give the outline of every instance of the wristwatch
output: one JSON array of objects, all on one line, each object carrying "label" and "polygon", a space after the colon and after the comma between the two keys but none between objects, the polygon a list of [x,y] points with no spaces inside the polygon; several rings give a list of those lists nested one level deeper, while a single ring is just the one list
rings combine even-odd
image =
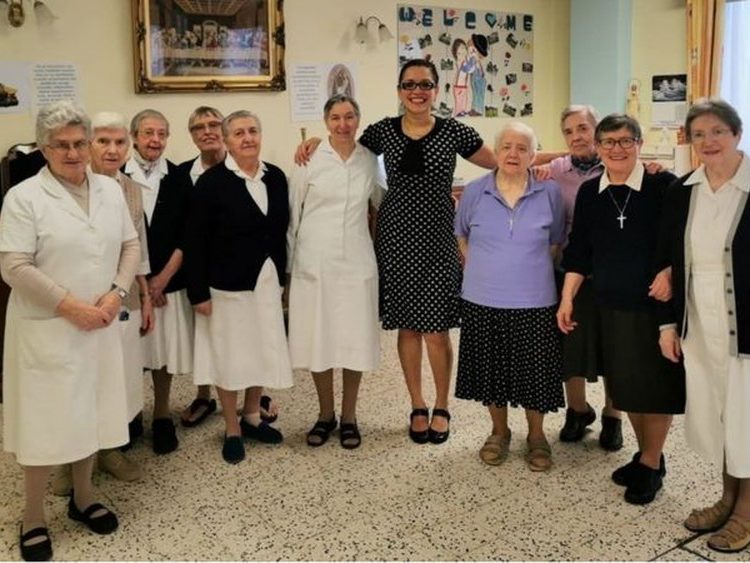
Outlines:
[{"label": "wristwatch", "polygon": [[123,300],[128,296],[128,292],[124,289],[120,287],[115,284],[112,284],[111,289],[115,291],[122,300]]}]

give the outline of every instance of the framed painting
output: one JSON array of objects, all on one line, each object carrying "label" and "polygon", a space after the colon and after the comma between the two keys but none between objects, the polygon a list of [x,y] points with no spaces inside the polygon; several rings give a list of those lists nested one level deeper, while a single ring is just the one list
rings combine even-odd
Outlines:
[{"label": "framed painting", "polygon": [[136,93],[270,90],[285,90],[283,0],[132,0],[134,51],[135,87]]}]

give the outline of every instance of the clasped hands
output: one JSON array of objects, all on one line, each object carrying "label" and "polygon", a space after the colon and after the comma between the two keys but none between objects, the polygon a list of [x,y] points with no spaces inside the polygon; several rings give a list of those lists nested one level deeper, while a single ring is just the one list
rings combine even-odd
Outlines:
[{"label": "clasped hands", "polygon": [[109,291],[100,297],[94,305],[85,302],[75,298],[71,294],[67,294],[59,304],[56,311],[58,315],[64,318],[83,331],[91,331],[109,326],[118,316],[122,305],[122,300],[116,291]]}]

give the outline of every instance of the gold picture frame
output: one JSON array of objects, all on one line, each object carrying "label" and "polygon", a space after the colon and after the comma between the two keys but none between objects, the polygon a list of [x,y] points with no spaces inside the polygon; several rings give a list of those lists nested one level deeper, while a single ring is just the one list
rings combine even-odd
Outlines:
[{"label": "gold picture frame", "polygon": [[132,0],[134,53],[135,93],[156,93],[222,91],[285,91],[283,0]]}]

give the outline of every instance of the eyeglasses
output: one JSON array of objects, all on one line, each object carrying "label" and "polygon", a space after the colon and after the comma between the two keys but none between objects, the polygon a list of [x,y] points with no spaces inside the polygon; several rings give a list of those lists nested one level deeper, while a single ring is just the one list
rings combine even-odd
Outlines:
[{"label": "eyeglasses", "polygon": [[640,139],[631,137],[625,137],[618,139],[606,138],[598,141],[598,145],[605,150],[612,150],[618,144],[622,149],[627,150],[633,148]]},{"label": "eyeglasses", "polygon": [[692,143],[700,143],[705,141],[709,139],[719,139],[724,137],[733,132],[728,128],[715,128],[708,131],[701,131],[691,132],[690,139]]},{"label": "eyeglasses", "polygon": [[189,127],[189,131],[192,133],[204,130],[209,131],[218,131],[221,127],[222,123],[219,121],[211,121],[211,122],[200,124],[195,124]]},{"label": "eyeglasses", "polygon": [[431,81],[427,80],[423,80],[418,82],[414,81],[407,81],[401,82],[400,87],[402,90],[412,91],[418,88],[423,91],[427,91],[431,90],[435,88],[435,83]]},{"label": "eyeglasses", "polygon": [[80,153],[89,148],[89,142],[85,140],[81,140],[73,143],[63,142],[55,142],[45,145],[52,150],[60,153],[65,154],[72,150]]}]

